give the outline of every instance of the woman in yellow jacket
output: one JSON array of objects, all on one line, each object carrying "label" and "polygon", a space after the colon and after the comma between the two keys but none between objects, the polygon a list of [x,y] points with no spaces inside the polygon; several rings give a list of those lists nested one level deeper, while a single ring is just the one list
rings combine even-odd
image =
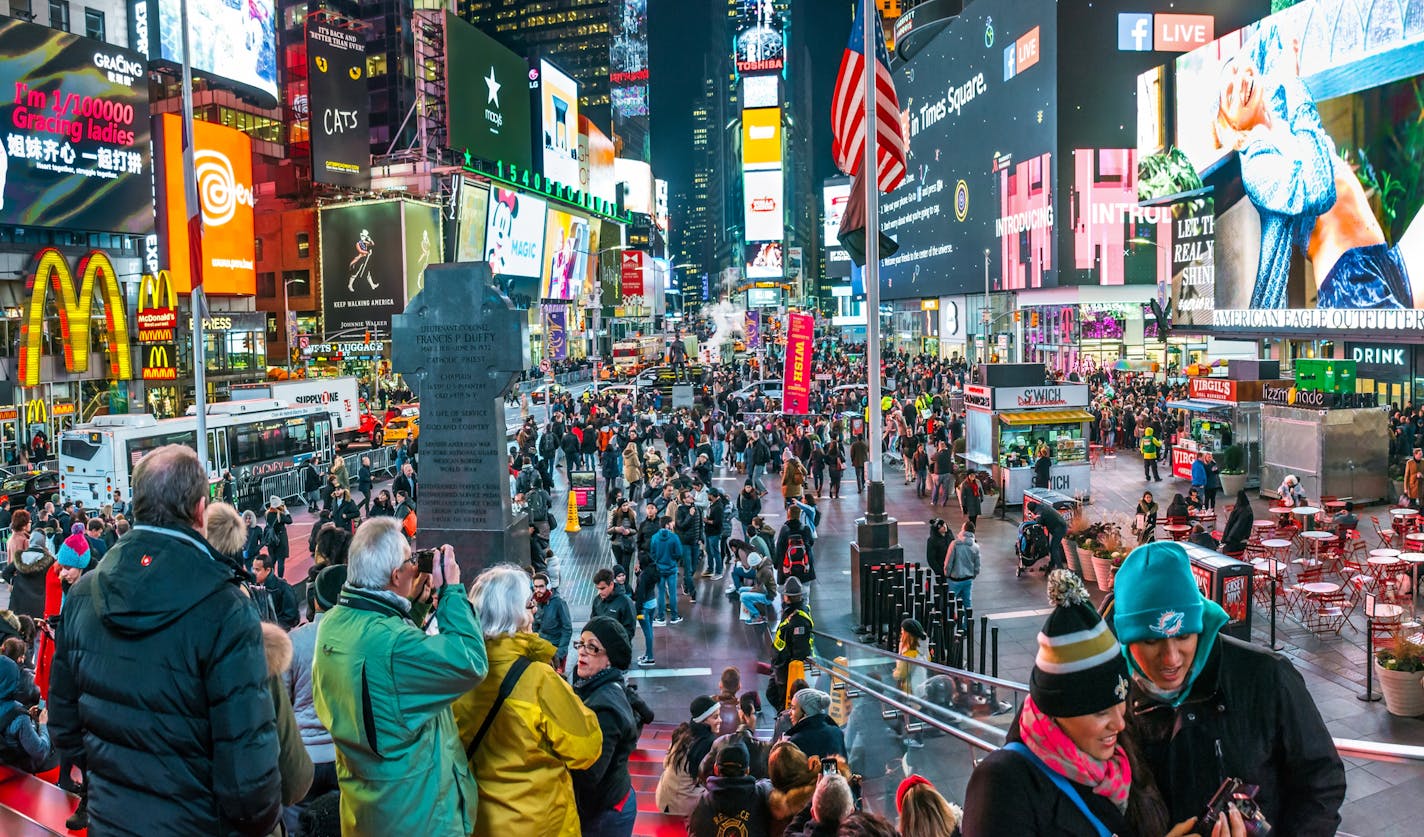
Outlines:
[{"label": "woman in yellow jacket", "polygon": [[[533,603],[530,577],[516,566],[504,564],[483,571],[470,590],[470,600],[482,624],[489,665],[488,675],[475,689],[456,700],[453,713],[480,792],[473,834],[527,837],[579,837],[580,827],[569,770],[591,768],[602,752],[602,734],[595,714],[586,707],[549,663],[555,653],[552,645],[532,632]],[[501,707],[493,707],[507,679],[508,696]],[[481,739],[475,740],[494,709],[494,714]]]}]

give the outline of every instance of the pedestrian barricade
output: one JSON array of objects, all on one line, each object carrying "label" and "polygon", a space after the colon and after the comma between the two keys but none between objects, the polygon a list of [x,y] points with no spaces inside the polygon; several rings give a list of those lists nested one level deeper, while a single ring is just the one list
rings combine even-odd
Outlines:
[{"label": "pedestrian barricade", "polygon": [[926,629],[929,648],[926,657],[935,663],[965,669],[972,661],[972,625],[967,623],[961,603],[949,590],[947,580],[917,563],[869,564],[861,567],[861,612],[864,623],[859,629],[866,643],[891,651],[898,650],[901,622],[913,617]]}]

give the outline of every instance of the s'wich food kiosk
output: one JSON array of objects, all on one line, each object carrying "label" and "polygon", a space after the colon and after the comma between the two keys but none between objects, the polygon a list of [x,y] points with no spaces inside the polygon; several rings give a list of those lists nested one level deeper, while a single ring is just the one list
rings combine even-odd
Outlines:
[{"label": "s'wich food kiosk", "polygon": [[1040,446],[1048,445],[1052,462],[1049,489],[1083,500],[1090,496],[1090,466],[1088,456],[1089,424],[1094,418],[1086,409],[1090,399],[1089,386],[1076,384],[1062,385],[1055,384],[1027,387],[970,385],[965,387],[966,441],[965,461],[972,467],[993,471],[1001,487],[1005,504],[1020,505],[1026,489],[1032,489],[1033,469]]}]

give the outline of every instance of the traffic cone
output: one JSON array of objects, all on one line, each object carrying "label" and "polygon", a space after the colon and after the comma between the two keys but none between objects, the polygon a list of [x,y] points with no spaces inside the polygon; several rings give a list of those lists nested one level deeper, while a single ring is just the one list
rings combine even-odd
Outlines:
[{"label": "traffic cone", "polygon": [[564,529],[565,533],[578,533],[581,529],[578,518],[578,511],[576,495],[574,489],[570,488],[568,495],[568,504],[566,516],[566,521]]}]

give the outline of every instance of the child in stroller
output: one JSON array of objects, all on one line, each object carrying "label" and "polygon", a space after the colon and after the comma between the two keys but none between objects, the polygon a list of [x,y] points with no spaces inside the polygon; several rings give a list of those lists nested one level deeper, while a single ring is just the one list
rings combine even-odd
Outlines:
[{"label": "child in stroller", "polygon": [[1038,562],[1050,556],[1050,537],[1047,527],[1036,518],[1028,518],[1020,525],[1015,546],[1015,553],[1018,563],[1016,570],[1016,577],[1020,577]]}]

